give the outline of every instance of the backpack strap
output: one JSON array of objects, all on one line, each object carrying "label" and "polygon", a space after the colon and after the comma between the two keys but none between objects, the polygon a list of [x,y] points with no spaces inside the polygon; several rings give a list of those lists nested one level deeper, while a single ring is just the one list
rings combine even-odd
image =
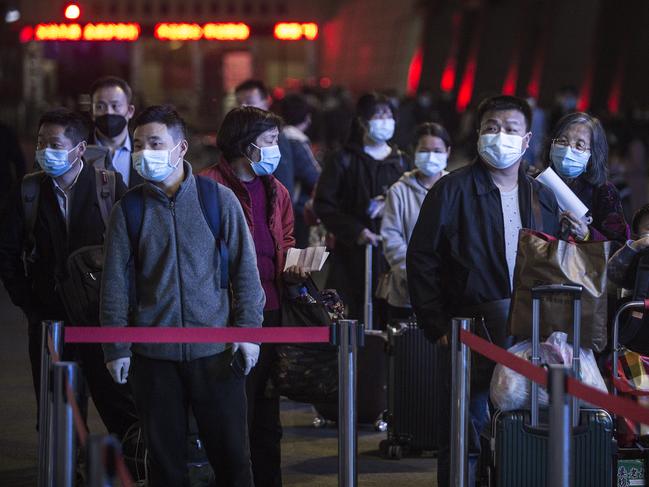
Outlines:
[{"label": "backpack strap", "polygon": [[114,172],[103,169],[95,168],[95,175],[97,198],[102,219],[104,223],[104,227],[108,229],[108,223],[111,211],[115,201],[115,196],[116,178]]},{"label": "backpack strap", "polygon": [[120,199],[121,208],[124,216],[131,249],[132,257],[137,258],[137,251],[139,247],[140,233],[143,220],[144,206],[143,186],[137,186],[129,191]]},{"label": "backpack strap", "polygon": [[228,260],[228,250],[222,237],[221,226],[220,197],[219,199],[219,185],[204,177],[199,176],[195,176],[198,195],[203,214],[214,237],[220,257],[220,277],[222,289],[227,289],[229,281]]},{"label": "backpack strap", "polygon": [[36,222],[40,191],[40,186],[42,179],[45,174],[42,170],[25,175],[21,184],[21,195],[24,217],[24,236],[25,248],[32,249],[35,243],[33,234]]}]

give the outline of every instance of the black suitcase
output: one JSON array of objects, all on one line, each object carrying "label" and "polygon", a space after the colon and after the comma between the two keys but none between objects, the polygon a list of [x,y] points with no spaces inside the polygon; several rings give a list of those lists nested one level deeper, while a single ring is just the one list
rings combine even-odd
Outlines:
[{"label": "black suitcase", "polygon": [[[529,409],[505,412],[499,411],[494,415],[492,422],[490,485],[501,487],[545,487],[547,476],[548,428],[543,422],[546,411],[539,411],[539,426],[531,426]],[[573,428],[573,444],[571,465],[575,487],[610,487],[613,483],[613,458],[615,450],[613,435],[613,423],[610,413],[601,409],[587,409],[581,408],[579,425]],[[553,285],[532,289],[544,294],[550,294],[574,292],[574,286]],[[576,333],[579,329],[580,323],[576,322],[573,327]],[[540,342],[540,336],[532,336],[533,341]],[[573,305],[577,307],[577,299]],[[538,301],[538,296],[533,299]]]},{"label": "black suitcase", "polygon": [[403,455],[411,455],[438,449],[439,402],[443,387],[439,366],[440,353],[439,346],[431,343],[427,340],[415,321],[392,323],[388,328],[388,408],[386,416],[387,426],[387,439],[380,442],[380,452],[388,458],[399,459]]}]

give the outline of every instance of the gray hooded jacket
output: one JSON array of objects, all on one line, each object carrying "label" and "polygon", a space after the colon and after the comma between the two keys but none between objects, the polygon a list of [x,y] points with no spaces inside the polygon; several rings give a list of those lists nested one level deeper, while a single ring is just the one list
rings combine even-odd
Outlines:
[{"label": "gray hooded jacket", "polygon": [[[137,268],[135,272],[136,301],[129,316],[129,265],[131,249],[121,202],[117,203],[112,211],[105,243],[105,260],[102,278],[101,301],[101,326],[194,327],[261,327],[265,299],[257,268],[255,249],[241,206],[231,190],[223,186],[219,187],[221,222],[224,241],[228,248],[231,301],[226,290],[220,289],[220,264],[215,240],[201,209],[195,181],[190,165],[185,162],[185,178],[175,196],[170,198],[157,186],[146,182],[144,189],[144,213],[137,254]],[[121,343],[104,345],[105,362],[131,356],[131,352],[154,359],[178,361],[188,361],[224,352],[227,344],[138,344]]]}]

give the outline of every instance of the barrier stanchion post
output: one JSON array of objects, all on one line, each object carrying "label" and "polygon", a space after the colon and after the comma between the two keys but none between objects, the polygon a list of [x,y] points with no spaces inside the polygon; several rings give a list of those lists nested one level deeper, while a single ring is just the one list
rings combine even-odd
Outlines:
[{"label": "barrier stanchion post", "polygon": [[547,482],[547,487],[568,487],[572,486],[570,465],[571,457],[571,409],[566,392],[566,381],[569,368],[562,365],[550,365],[548,374],[549,412],[549,444]]},{"label": "barrier stanchion post", "polygon": [[[540,366],[540,301],[537,296],[536,299],[533,295],[532,306],[533,306],[532,321],[532,345],[531,362],[533,366]],[[539,407],[538,403],[539,385],[533,381],[531,383],[531,412],[531,427],[538,427],[539,423]]]},{"label": "barrier stanchion post", "polygon": [[[572,370],[576,378],[580,379],[580,359],[581,349],[580,326],[575,326],[573,333],[573,366]],[[572,426],[578,426],[580,418],[580,399],[576,397],[572,397],[571,401],[572,419]],[[573,319],[574,323],[581,324],[581,296],[577,295],[575,298],[574,309],[574,315]]]},{"label": "barrier stanchion post", "polygon": [[357,354],[358,347],[363,345],[364,329],[356,320],[339,320],[335,326],[335,341],[338,346],[339,381],[338,398],[338,487],[356,487],[358,483],[357,465],[356,390],[357,376],[356,372]]},{"label": "barrier stanchion post", "polygon": [[52,407],[51,380],[52,358],[49,348],[50,336],[53,350],[60,357],[62,353],[62,344],[63,322],[57,321],[43,321],[41,332],[41,349],[39,401],[38,416],[39,433],[38,454],[38,487],[49,487],[53,485],[53,466],[52,458],[54,447],[51,440],[52,436]]},{"label": "barrier stanchion post", "polygon": [[460,342],[460,329],[470,332],[473,328],[473,318],[452,318],[452,338],[451,343],[452,353],[451,430],[450,472],[451,478],[451,485],[455,487],[468,487],[468,446],[467,439],[469,415],[470,375],[471,364],[469,347]]},{"label": "barrier stanchion post", "polygon": [[118,440],[111,436],[92,435],[88,439],[87,454],[88,487],[110,487],[114,486],[117,479],[117,458],[121,453],[121,446]]},{"label": "barrier stanchion post", "polygon": [[56,487],[73,487],[75,480],[76,438],[74,431],[73,409],[67,398],[67,390],[68,384],[76,395],[78,388],[78,365],[73,362],[60,362],[53,365],[53,435],[50,440],[54,445],[54,456],[52,457]]},{"label": "barrier stanchion post", "polygon": [[373,301],[372,288],[373,254],[372,256],[373,248],[372,244],[367,244],[365,250],[365,268],[366,270],[365,275],[364,290],[365,296],[364,300],[365,304],[364,313],[364,323],[367,330],[373,330]]}]

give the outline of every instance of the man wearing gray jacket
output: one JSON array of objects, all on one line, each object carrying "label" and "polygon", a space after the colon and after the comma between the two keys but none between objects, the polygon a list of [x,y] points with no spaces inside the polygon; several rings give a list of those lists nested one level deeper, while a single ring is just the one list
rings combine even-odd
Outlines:
[{"label": "man wearing gray jacket", "polygon": [[[107,234],[101,298],[101,322],[103,326],[188,327],[261,327],[265,299],[258,275],[254,245],[238,200],[228,188],[218,186],[213,204],[219,206],[221,248],[205,216],[201,191],[190,165],[182,159],[188,148],[183,120],[171,107],[155,106],[145,110],[134,123],[133,164],[146,183],[129,191],[131,200],[141,198],[139,234],[134,237],[129,218],[133,218],[127,198],[114,206]],[[149,483],[151,487],[185,485],[187,481],[186,436],[187,406],[191,405],[209,459],[219,478],[219,485],[253,486],[246,426],[245,376],[257,361],[259,346],[253,343],[217,344],[139,344],[117,343],[103,346],[106,364],[115,381],[123,384],[128,378],[133,390],[149,456]],[[227,284],[223,286],[221,270],[227,266]],[[221,259],[227,254],[226,265]]]}]

